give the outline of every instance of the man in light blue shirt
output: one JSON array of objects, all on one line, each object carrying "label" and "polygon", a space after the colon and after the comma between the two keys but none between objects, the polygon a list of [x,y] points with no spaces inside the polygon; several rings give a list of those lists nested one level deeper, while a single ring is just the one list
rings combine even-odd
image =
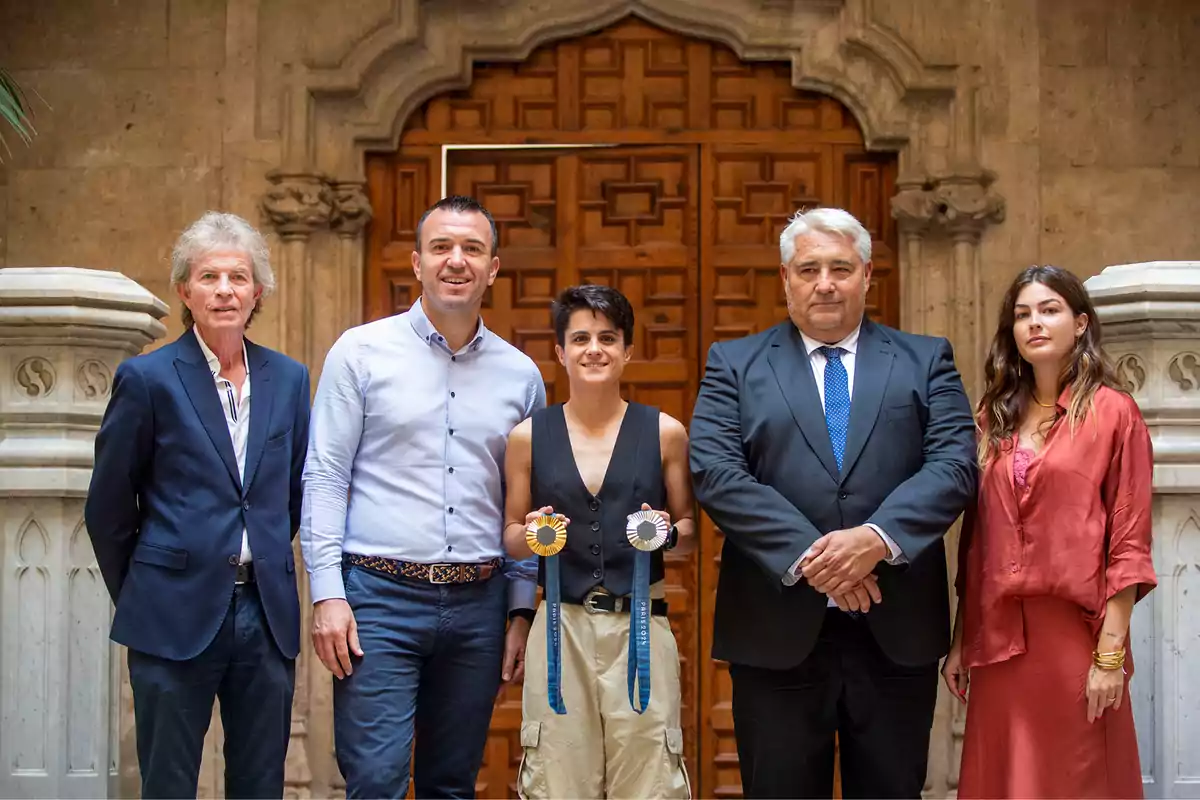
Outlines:
[{"label": "man in light blue shirt", "polygon": [[427,211],[418,225],[413,265],[423,295],[407,312],[348,330],[327,355],[313,406],[300,535],[314,603],[313,640],[318,657],[334,675],[335,751],[349,797],[405,797],[414,735],[413,775],[419,797],[472,797],[500,679],[519,684],[536,591],[536,563],[504,561],[502,475],[507,436],[513,427],[546,404],[544,383],[535,362],[482,325],[481,299],[498,274],[496,226],[488,210],[471,198],[449,196]]}]

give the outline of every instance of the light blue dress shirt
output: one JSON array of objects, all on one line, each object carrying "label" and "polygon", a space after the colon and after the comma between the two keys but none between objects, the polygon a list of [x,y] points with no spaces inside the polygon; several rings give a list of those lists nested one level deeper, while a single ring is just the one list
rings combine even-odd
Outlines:
[{"label": "light blue dress shirt", "polygon": [[[314,602],[345,596],[341,570],[343,552],[385,557],[419,563],[476,563],[503,556],[504,499],[503,466],[508,433],[546,403],[545,387],[538,368],[530,358],[479,323],[475,337],[459,351],[452,353],[417,301],[407,312],[348,330],[338,339],[326,359],[312,408],[308,454],[305,466],[300,539]],[[536,593],[536,557],[522,562],[506,562],[504,570],[510,582],[510,608],[534,608]]]}]

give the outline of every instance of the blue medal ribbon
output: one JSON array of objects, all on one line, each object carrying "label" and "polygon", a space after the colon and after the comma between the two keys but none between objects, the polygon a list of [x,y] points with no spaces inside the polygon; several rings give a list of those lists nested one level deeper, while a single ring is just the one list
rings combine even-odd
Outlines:
[{"label": "blue medal ribbon", "polygon": [[[639,549],[634,556],[634,575],[632,591],[632,605],[630,611],[631,623],[629,640],[627,673],[629,702],[634,711],[639,714],[643,714],[649,704],[651,692],[650,663],[650,604],[649,589],[652,553]],[[635,701],[635,684],[638,695]]]},{"label": "blue medal ribbon", "polygon": [[[651,691],[650,668],[650,629],[651,603],[649,595],[652,553],[662,547],[668,538],[669,530],[665,519],[655,510],[643,510],[629,515],[627,519],[626,535],[630,544],[635,548],[630,630],[627,663],[628,691],[631,708],[638,714],[643,714],[649,704]],[[638,691],[635,700],[635,685]]]},{"label": "blue medal ribbon", "polygon": [[561,515],[540,515],[527,524],[526,540],[531,550],[544,560],[545,572],[545,604],[547,616],[546,634],[547,648],[547,691],[549,707],[557,714],[563,715],[567,714],[561,693],[561,610],[560,563],[558,555],[565,547],[567,534]]},{"label": "blue medal ribbon", "polygon": [[563,715],[567,713],[561,694],[561,618],[560,573],[559,556],[554,555],[545,557],[545,598],[547,610],[547,621],[546,630],[548,659],[547,668],[547,690],[549,706],[556,714]]}]

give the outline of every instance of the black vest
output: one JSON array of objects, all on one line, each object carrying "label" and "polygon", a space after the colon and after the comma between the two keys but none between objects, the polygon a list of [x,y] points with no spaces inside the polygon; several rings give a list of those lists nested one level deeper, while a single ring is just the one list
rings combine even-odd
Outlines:
[{"label": "black vest", "polygon": [[[557,404],[536,412],[532,418],[532,442],[531,495],[534,509],[549,506],[570,519],[565,549],[559,553],[562,601],[580,603],[590,590],[600,585],[618,597],[631,594],[635,551],[626,536],[627,515],[640,510],[642,502],[654,509],[665,510],[666,494],[662,472],[658,409],[630,402],[618,434],[600,493],[593,496],[582,481],[572,450],[562,404]],[[662,549],[652,553],[651,583],[664,579]],[[544,585],[544,565],[539,557],[539,584]]]}]

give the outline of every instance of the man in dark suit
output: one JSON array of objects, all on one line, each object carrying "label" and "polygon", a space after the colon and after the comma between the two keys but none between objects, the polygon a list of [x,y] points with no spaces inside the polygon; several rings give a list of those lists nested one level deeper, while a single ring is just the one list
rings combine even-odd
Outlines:
[{"label": "man in dark suit", "polygon": [[183,301],[186,332],[175,342],[120,364],[96,443],[94,470],[84,514],[99,566],[116,608],[111,637],[128,648],[143,797],[195,797],[203,742],[215,698],[219,696],[225,739],[227,797],[281,797],[299,638],[299,610],[292,541],[300,520],[302,469],[308,445],[309,375],[305,366],[245,339],[245,331],[261,300],[275,286],[265,240],[245,220],[210,211],[181,235],[172,255],[172,283]]},{"label": "man in dark suit", "polygon": [[734,718],[743,783],[747,797],[831,797],[836,732],[844,797],[918,797],[923,787],[937,687],[937,662],[949,649],[949,616],[943,536],[973,494],[976,481],[974,430],[970,408],[947,341],[893,330],[864,318],[864,307],[871,274],[871,237],[845,210],[823,208],[797,215],[781,235],[781,276],[791,319],[757,335],[712,345],[692,421],[690,462],[698,501],[725,535],[715,612],[713,657],[730,662]]}]

